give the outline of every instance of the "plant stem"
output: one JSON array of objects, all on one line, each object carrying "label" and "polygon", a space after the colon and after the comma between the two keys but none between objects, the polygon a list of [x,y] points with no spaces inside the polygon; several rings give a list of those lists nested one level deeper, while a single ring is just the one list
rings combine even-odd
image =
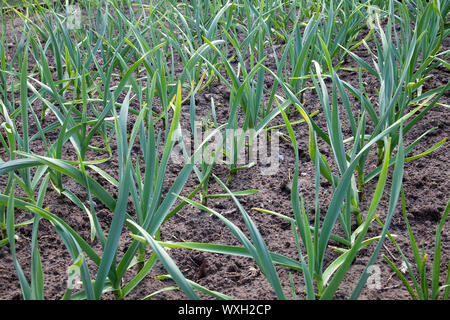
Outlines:
[{"label": "plant stem", "polygon": [[323,292],[324,287],[323,284],[323,280],[321,277],[317,279],[317,294],[320,298]]},{"label": "plant stem", "polygon": [[137,266],[138,270],[138,272],[141,271],[144,266],[145,260],[145,247],[144,245],[140,245],[138,249],[138,257],[137,255],[138,262]]},{"label": "plant stem", "polygon": [[230,171],[227,179],[227,185],[230,185],[233,179],[235,172],[234,173],[231,169]]},{"label": "plant stem", "polygon": [[359,226],[363,223],[363,220],[361,212],[359,208],[352,206],[351,212],[352,210],[352,212],[355,216],[356,222],[358,227]]},{"label": "plant stem", "polygon": [[360,168],[358,168],[358,185],[359,201],[363,201],[365,197],[365,193],[364,184],[365,184],[364,177],[364,173],[362,169]]},{"label": "plant stem", "polygon": [[114,296],[116,300],[122,300],[123,298],[122,292],[120,286],[116,287],[118,288],[115,288],[114,292]]},{"label": "plant stem", "polygon": [[383,161],[384,153],[384,142],[382,141],[380,141],[376,144],[378,145],[377,152],[378,159],[377,162],[377,166],[381,165]]}]

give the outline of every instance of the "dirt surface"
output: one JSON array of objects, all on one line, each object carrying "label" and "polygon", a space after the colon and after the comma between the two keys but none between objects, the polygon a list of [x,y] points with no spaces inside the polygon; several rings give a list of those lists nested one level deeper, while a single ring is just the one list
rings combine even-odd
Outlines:
[{"label": "dirt surface", "polygon": [[[290,142],[280,139],[280,166],[276,175],[266,176],[262,174],[260,165],[237,172],[229,187],[232,191],[258,189],[260,193],[238,198],[258,227],[271,251],[296,259],[298,255],[290,224],[274,216],[258,212],[252,208],[261,208],[293,216],[290,198],[290,188],[295,162],[294,151]],[[446,143],[431,155],[406,163],[403,186],[405,190],[408,217],[418,245],[423,246],[429,257],[427,266],[431,271],[435,231],[449,197],[450,183],[448,156],[450,152],[450,145]],[[169,253],[185,276],[208,288],[231,296],[236,299],[272,300],[276,298],[270,285],[254,261],[247,258],[181,249],[169,249]],[[161,240],[203,242],[236,245],[240,244],[226,226],[217,218],[192,206],[188,205],[161,227]],[[45,285],[45,298],[53,300],[61,298],[66,287],[67,269],[72,261],[62,242],[51,224],[42,219],[39,230],[39,247],[43,265]],[[380,283],[375,288],[366,286],[359,299],[367,300],[411,299],[407,290],[381,256],[386,255],[397,264],[401,264],[401,256],[387,238],[376,265]],[[421,153],[450,134],[450,114],[446,108],[436,106],[405,136],[405,146],[409,144],[430,128],[437,128],[425,137],[414,150],[413,154]],[[56,192],[50,188],[44,203],[45,207],[65,221],[85,238],[89,239],[89,222],[87,216],[66,198],[58,196]],[[308,130],[304,123],[294,127],[299,144],[300,166],[300,188],[310,208],[314,207],[314,169],[308,155]],[[205,117],[209,110],[212,97],[217,107],[217,119],[219,124],[227,121],[229,101],[229,90],[223,85],[215,82],[207,89],[196,96],[198,118]],[[21,292],[9,246],[0,246],[0,300],[22,299]],[[375,246],[369,246],[360,251],[336,295],[336,299],[348,299],[366,265]],[[170,280],[159,280],[154,277],[167,273],[159,262],[153,270],[125,299],[140,299],[157,290],[173,284]],[[208,199],[208,206],[225,216],[247,233],[242,217],[236,205],[228,198]],[[26,275],[30,273],[31,226],[18,228],[17,255]],[[399,204],[390,228],[398,243],[410,260],[414,260],[410,246],[406,227]],[[305,298],[302,274],[283,267],[276,267],[287,297],[291,297],[290,274],[299,299]],[[445,279],[450,250],[450,221],[446,222],[442,236],[442,268],[441,279]],[[432,72],[433,77],[425,83],[427,90],[448,82],[450,72],[444,68],[439,68]],[[323,181],[320,191],[320,209],[323,217],[331,197],[331,186]],[[96,213],[106,231],[113,214],[100,203],[96,203]],[[305,93],[305,106],[310,112],[322,109],[317,97],[311,90]],[[388,206],[390,185],[389,180],[386,190],[376,214],[384,221]],[[85,191],[74,181],[66,179],[65,186],[80,197],[81,201],[88,201]],[[373,77],[365,74],[364,79],[371,97],[376,100],[376,90],[380,86]],[[171,185],[181,168],[180,164],[170,163],[167,174],[167,187]],[[169,291],[157,295],[153,299],[184,299],[185,295],[180,291]],[[228,166],[217,164],[212,172],[224,182],[228,177]],[[113,159],[99,166],[117,178],[117,159]],[[357,74],[349,72],[340,72],[341,78],[355,86],[359,87]],[[361,205],[364,215],[376,183],[375,179],[367,184],[367,198]],[[131,241],[128,231],[124,230],[118,254],[119,258]],[[197,179],[193,173],[181,194],[186,195],[198,185]],[[185,104],[182,111],[181,128],[189,128],[189,105]],[[209,194],[225,192],[212,178],[209,185]],[[91,172],[93,178],[104,184],[105,188],[117,197],[117,192],[99,176]],[[17,221],[24,221],[32,217],[29,213],[16,211]],[[326,266],[339,255],[330,249],[325,260]],[[43,154],[42,146],[37,141],[30,146],[34,153]],[[324,113],[319,113],[315,118],[319,126],[325,127]],[[320,150],[328,157],[332,156],[326,145],[320,141]],[[268,59],[266,65],[274,71],[275,67],[268,48]],[[63,159],[72,159],[74,155],[71,149],[66,148]],[[0,189],[4,190],[7,180],[7,176],[0,176]],[[368,236],[377,236],[381,230],[374,225]],[[450,104],[450,95],[448,91],[442,98],[441,103]],[[368,55],[363,47],[354,52],[363,57]],[[284,124],[283,120],[279,117],[272,121],[271,125]],[[376,159],[373,154],[368,169],[374,168]],[[349,59],[345,67],[355,67],[356,63]],[[345,136],[349,131],[348,124],[344,124],[343,131]],[[6,159],[5,150],[0,150],[1,158]],[[294,113],[291,119],[300,119],[300,115]],[[358,103],[352,100],[352,107],[358,108]],[[106,294],[103,299],[113,299],[111,295]],[[444,44],[448,50],[449,42],[447,38]],[[266,75],[270,86],[273,79]],[[93,153],[89,158],[102,157]],[[92,272],[96,271],[95,265],[91,263]],[[127,280],[134,276],[132,269]]]}]

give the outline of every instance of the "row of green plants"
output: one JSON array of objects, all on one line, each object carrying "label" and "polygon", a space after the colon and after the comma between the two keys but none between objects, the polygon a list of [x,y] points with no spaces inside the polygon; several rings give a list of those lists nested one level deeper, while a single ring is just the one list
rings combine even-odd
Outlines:
[{"label": "row of green plants", "polygon": [[[159,260],[176,285],[164,289],[180,289],[190,299],[198,299],[200,293],[219,299],[233,299],[187,279],[165,249],[171,247],[249,257],[256,262],[279,299],[297,298],[297,289],[291,281],[291,294],[286,294],[275,267],[281,266],[303,274],[306,299],[333,299],[357,254],[363,248],[374,247],[366,267],[349,299],[358,299],[387,237],[397,248],[407,266],[412,284],[389,258],[384,258],[404,283],[413,299],[449,298],[450,278],[441,279],[441,235],[450,207],[446,207],[437,230],[430,290],[426,269],[426,254],[418,250],[406,216],[407,207],[402,186],[405,163],[427,156],[445,143],[446,138],[418,154],[413,149],[435,128],[431,128],[410,144],[405,146],[404,137],[432,108],[448,108],[441,100],[450,83],[426,90],[425,85],[437,68],[448,68],[449,50],[442,45],[449,33],[448,22],[449,3],[445,1],[318,1],[245,0],[173,1],[66,1],[78,10],[69,12],[66,5],[38,1],[16,6],[6,4],[2,10],[0,46],[0,108],[2,157],[0,161],[0,174],[8,178],[0,191],[0,245],[8,245],[14,263],[24,299],[45,299],[44,272],[39,250],[39,224],[44,219],[50,221],[73,259],[63,299],[100,299],[109,291],[118,299],[124,299],[149,273]],[[260,208],[255,210],[277,216],[291,224],[299,255],[294,258],[270,252],[253,219],[237,199],[258,190],[230,191],[229,186],[237,172],[258,164],[251,162],[240,164],[238,158],[243,149],[254,147],[257,134],[275,139],[275,128],[283,130],[294,150],[298,150],[298,127],[309,133],[309,157],[314,164],[315,202],[309,205],[299,192],[300,157],[297,151],[291,191],[292,214]],[[189,204],[218,217],[242,245],[230,246],[211,243],[165,242],[160,239],[160,227]],[[49,187],[79,207],[90,224],[90,239],[85,239],[63,220],[44,206]],[[401,201],[418,275],[389,231],[390,223]],[[195,97],[219,82],[230,90],[229,106],[219,106],[212,99],[207,119],[198,117],[199,110]],[[247,228],[249,236],[234,223],[207,205],[207,198],[225,196],[233,199]],[[28,224],[32,228],[30,273],[26,275],[19,262],[15,248],[17,234]],[[208,149],[213,136],[227,130],[241,133],[226,141],[207,161],[195,161]],[[183,165],[172,185],[167,186],[167,172],[175,147],[183,154]],[[100,202],[112,212],[112,221],[106,230],[97,217],[95,201]],[[327,208],[321,211],[320,182],[324,178],[332,187],[332,198]],[[317,95],[321,108],[311,114],[303,103],[309,91]],[[119,237],[126,231],[133,240],[124,255],[118,260]],[[80,184],[87,194],[87,203],[67,187],[67,178]],[[367,92],[363,78],[366,73],[374,77],[378,84],[375,97]],[[214,175],[214,165],[225,162],[230,171],[226,182]],[[389,205],[383,222],[378,216],[377,211],[382,196],[389,196]],[[192,173],[199,183],[187,196],[180,195]],[[11,18],[20,18],[23,23],[22,32],[12,33],[8,28]],[[357,87],[341,78],[342,71],[351,71],[359,79]],[[189,128],[181,128],[181,109],[189,105]],[[209,180],[215,180],[224,190],[224,194],[209,194]],[[183,138],[183,129],[191,132],[197,144],[190,149]],[[228,119],[221,124],[215,115],[218,107],[228,109]],[[330,250],[337,250],[339,255],[331,264],[325,265],[325,258]],[[118,192],[116,197],[94,177],[94,172]],[[332,156],[327,158],[319,151],[319,142],[329,146]],[[370,151],[377,153],[376,169],[369,170]],[[37,142],[44,146],[45,153],[35,154],[30,146]],[[116,159],[119,166],[108,172],[101,167]],[[196,136],[198,120],[210,134]],[[367,236],[376,223],[382,228],[379,236]],[[26,210],[34,217],[23,222],[19,215]],[[71,160],[63,158],[63,150],[70,149],[74,156]],[[125,283],[125,275],[136,267],[138,272]],[[98,253],[90,243],[97,238],[102,250]],[[376,180],[375,192],[367,193],[366,186]],[[361,48],[367,51],[370,61],[357,55]],[[350,126],[351,136],[343,136],[343,124]],[[73,14],[78,14],[82,25],[73,26]],[[275,118],[284,120],[284,125],[270,126]],[[351,58],[358,64],[356,68],[345,67]],[[83,289],[75,289],[74,282],[79,277]],[[317,117],[325,119],[326,127],[317,125]],[[267,55],[273,56],[274,63],[269,67]],[[96,273],[92,272],[88,262],[96,265]],[[392,182],[388,191],[386,185],[389,176]]]}]

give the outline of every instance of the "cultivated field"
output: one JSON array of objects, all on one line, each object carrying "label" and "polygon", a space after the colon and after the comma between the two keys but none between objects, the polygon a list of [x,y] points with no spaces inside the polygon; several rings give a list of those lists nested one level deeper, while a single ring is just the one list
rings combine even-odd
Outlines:
[{"label": "cultivated field", "polygon": [[449,172],[450,92],[449,1],[305,0],[159,0],[58,1],[52,2],[1,1],[0,71],[0,299],[162,299],[169,300],[192,299],[379,299],[448,299],[450,291],[450,176]]}]

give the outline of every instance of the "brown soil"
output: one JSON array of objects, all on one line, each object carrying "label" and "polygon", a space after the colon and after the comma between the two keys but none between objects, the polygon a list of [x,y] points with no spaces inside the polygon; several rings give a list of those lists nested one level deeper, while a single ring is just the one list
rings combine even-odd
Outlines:
[{"label": "brown soil", "polygon": [[[297,259],[298,255],[290,225],[276,217],[257,212],[252,208],[261,208],[293,216],[289,188],[295,165],[294,151],[290,142],[280,140],[280,168],[277,174],[270,176],[262,175],[259,165],[238,172],[229,187],[232,191],[259,189],[258,194],[238,198],[257,225],[271,251]],[[435,231],[449,196],[450,184],[448,165],[449,143],[445,144],[429,156],[405,164],[404,187],[406,198],[406,210],[418,245],[424,247],[429,256],[427,267],[431,270]],[[170,249],[169,253],[185,276],[208,288],[231,296],[236,299],[272,300],[276,298],[267,280],[252,259],[181,249]],[[164,224],[161,230],[161,241],[189,241],[239,245],[238,241],[220,220],[191,206],[185,206],[180,212]],[[43,265],[45,284],[45,298],[53,300],[61,298],[66,287],[67,269],[71,263],[71,258],[51,224],[43,219],[39,231],[39,247]],[[381,256],[386,255],[400,266],[401,256],[387,239],[377,264],[381,272],[381,287],[376,289],[365,288],[359,299],[379,300],[399,300],[410,299],[409,293]],[[449,135],[450,114],[446,108],[436,106],[404,137],[406,146],[430,128],[435,127],[435,131],[425,137],[412,153],[418,154]],[[59,197],[54,190],[49,189],[44,205],[78,231],[85,239],[89,239],[89,223],[85,214],[64,197]],[[304,123],[295,127],[301,162],[300,188],[309,206],[313,208],[314,192],[313,165],[308,156],[308,131]],[[22,298],[9,246],[0,246],[0,299],[7,300]],[[216,102],[218,123],[227,121],[229,90],[215,81],[209,89],[199,94],[196,99],[199,118],[208,114],[211,96]],[[366,266],[374,246],[369,246],[359,252],[337,294],[336,299],[348,298]],[[156,276],[167,273],[159,262],[152,272],[125,299],[140,299],[157,290],[173,284],[168,280],[156,280]],[[238,209],[231,199],[227,198],[208,199],[208,206],[222,214],[246,232],[246,228]],[[406,227],[399,204],[389,230],[410,260],[414,260],[410,246]],[[18,239],[16,243],[19,261],[26,275],[30,269],[31,226],[17,229]],[[289,276],[292,275],[297,295],[300,299],[304,298],[303,274],[283,267],[276,267],[288,298],[291,291]],[[441,279],[445,279],[450,250],[450,221],[446,222],[442,236],[442,269]],[[438,68],[427,83],[427,89],[447,83],[449,76],[448,69]],[[320,201],[321,212],[325,213],[331,197],[330,184],[322,183]],[[105,228],[111,223],[112,213],[99,202],[96,211],[99,219]],[[309,91],[305,95],[305,107],[311,112],[321,108],[316,95]],[[76,183],[66,178],[64,186],[79,196],[81,200],[87,201],[86,192]],[[154,299],[176,300],[186,298],[182,291],[169,291],[158,295]],[[172,163],[167,170],[167,186],[171,185],[182,166]],[[389,203],[389,195],[386,191],[377,214],[384,221]],[[212,171],[223,181],[227,181],[228,169],[225,165],[216,165]],[[117,158],[100,166],[117,178]],[[367,198],[360,207],[367,208],[376,183],[375,179],[367,184]],[[189,105],[184,105],[181,121],[182,128],[189,128]],[[182,194],[187,195],[198,183],[194,173],[188,181]],[[358,80],[355,74],[341,72],[342,79],[358,87]],[[125,229],[119,249],[119,257],[131,240]],[[209,185],[210,194],[225,192],[212,178]],[[30,146],[34,153],[43,154],[42,146],[37,142]],[[30,214],[18,211],[16,221],[23,221],[30,218]],[[330,249],[326,257],[325,264],[329,263],[338,256]],[[324,115],[320,113],[315,117],[319,126],[325,127]],[[450,105],[450,95],[448,91],[442,98],[441,103]],[[73,158],[72,151],[68,147],[63,156],[64,160]],[[0,176],[0,189],[4,189],[8,177]],[[378,86],[372,77],[365,76],[366,84]],[[326,156],[331,156],[323,142],[319,147]],[[118,192],[105,183],[105,187],[116,197]],[[380,230],[374,227],[368,236],[377,236]],[[274,62],[269,59],[266,66],[275,70]],[[279,116],[271,124],[282,124],[283,120]],[[355,52],[363,57],[366,50],[362,48]],[[349,58],[346,66],[356,66]],[[349,127],[343,126],[343,133],[349,132]],[[2,159],[6,159],[4,150],[0,150]],[[95,179],[104,182],[98,175],[92,174]],[[375,97],[376,93],[373,89],[369,94]],[[111,295],[105,295],[104,299],[112,299]],[[444,44],[448,50],[448,38]],[[375,164],[373,157],[368,163]],[[388,182],[386,190],[391,190]]]}]

